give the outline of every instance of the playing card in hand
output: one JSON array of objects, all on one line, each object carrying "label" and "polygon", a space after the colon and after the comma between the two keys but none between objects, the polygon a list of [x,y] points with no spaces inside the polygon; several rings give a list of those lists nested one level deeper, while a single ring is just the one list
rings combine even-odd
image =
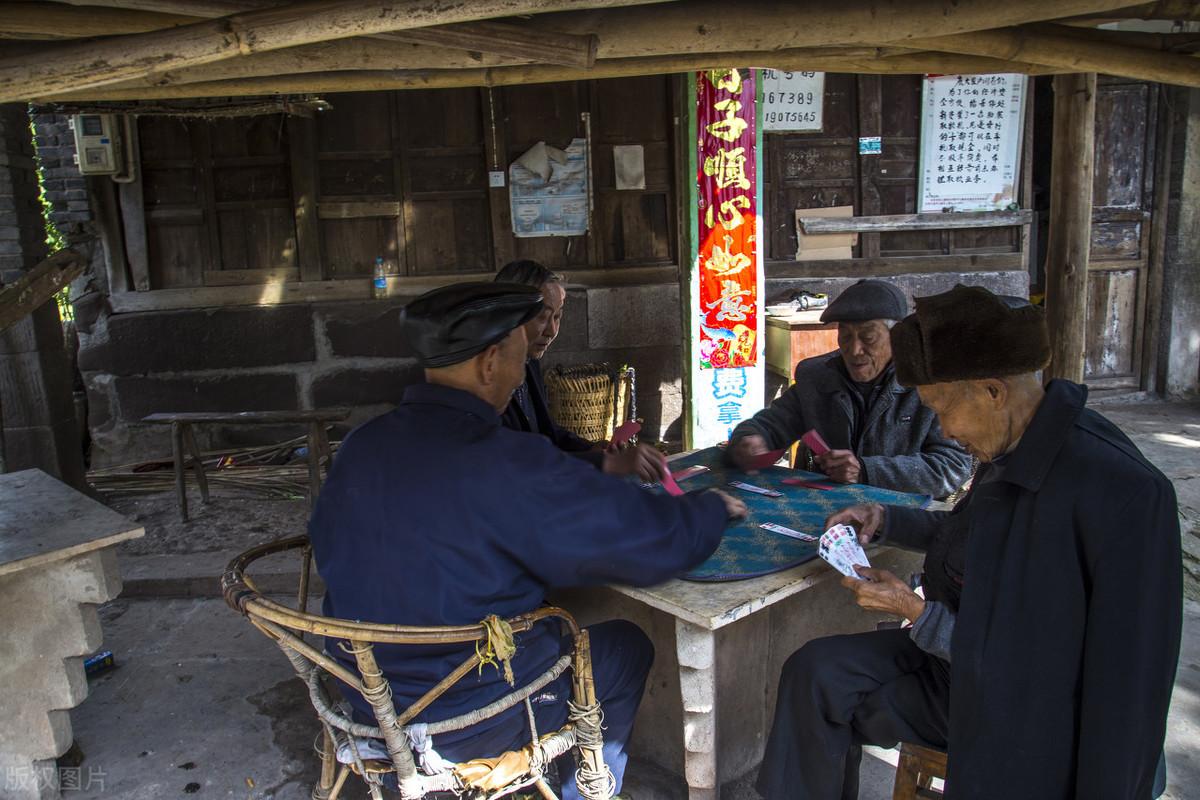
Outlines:
[{"label": "playing card in hand", "polygon": [[869,562],[858,540],[855,530],[849,526],[839,524],[826,531],[819,540],[818,555],[842,574],[857,579],[863,579],[854,569],[855,565],[870,567]]}]

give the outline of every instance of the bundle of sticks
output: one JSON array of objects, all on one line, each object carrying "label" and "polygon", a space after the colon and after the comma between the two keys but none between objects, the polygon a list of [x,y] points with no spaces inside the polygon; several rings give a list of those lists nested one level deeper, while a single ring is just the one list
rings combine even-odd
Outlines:
[{"label": "bundle of sticks", "polygon": [[[266,445],[202,452],[203,461],[209,487],[277,499],[302,499],[308,494],[308,462],[296,451],[306,445],[305,437],[301,436],[279,443]],[[171,458],[164,458],[92,470],[88,474],[89,483],[98,491],[105,494],[146,494],[172,491],[175,485]],[[185,474],[188,481],[194,481],[194,473],[189,469]],[[331,442],[331,451],[336,452],[339,442]]]}]

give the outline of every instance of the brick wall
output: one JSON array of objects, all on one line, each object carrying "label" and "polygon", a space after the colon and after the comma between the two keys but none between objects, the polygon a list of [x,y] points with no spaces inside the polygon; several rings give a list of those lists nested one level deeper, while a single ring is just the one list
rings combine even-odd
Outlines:
[{"label": "brick wall", "polygon": [[[72,395],[71,372],[56,304],[50,301],[0,335],[0,425],[3,429],[4,467],[11,471],[37,467],[71,484],[82,487],[83,475],[80,439]],[[26,107],[21,104],[0,104],[0,281],[13,282],[47,256],[43,218],[38,195],[36,166]]]}]

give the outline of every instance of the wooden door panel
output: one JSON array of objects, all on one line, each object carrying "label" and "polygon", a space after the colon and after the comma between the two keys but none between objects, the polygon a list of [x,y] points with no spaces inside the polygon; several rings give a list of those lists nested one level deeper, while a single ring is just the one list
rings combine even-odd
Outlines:
[{"label": "wooden door panel", "polygon": [[1084,366],[1085,381],[1099,388],[1138,388],[1143,382],[1142,356],[1147,282],[1150,259],[1149,235],[1152,229],[1157,98],[1155,85],[1102,77],[1097,88],[1094,181]]},{"label": "wooden door panel", "polygon": [[1114,271],[1093,271],[1088,276],[1088,333],[1085,352],[1085,374],[1093,381],[1116,378],[1134,378],[1138,359],[1135,352],[1136,332],[1139,321],[1138,307],[1141,300],[1139,289],[1139,269]]}]

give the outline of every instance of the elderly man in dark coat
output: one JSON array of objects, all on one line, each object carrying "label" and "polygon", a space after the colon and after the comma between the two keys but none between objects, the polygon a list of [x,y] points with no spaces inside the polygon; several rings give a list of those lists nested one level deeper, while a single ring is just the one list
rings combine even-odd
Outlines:
[{"label": "elderly man in dark coat", "polygon": [[801,443],[797,465],[822,472],[837,482],[868,484],[890,489],[946,497],[961,487],[970,476],[971,459],[961,448],[944,437],[933,412],[919,401],[916,391],[897,384],[888,329],[908,312],[906,299],[897,287],[879,280],[862,280],[842,292],[822,314],[821,321],[838,323],[838,351],[803,361],[797,365],[794,384],[769,407],[734,428],[728,453],[735,464],[746,469],[758,455],[789,446],[810,430],[816,430],[832,451],[816,455]]},{"label": "elderly man in dark coat", "polygon": [[524,325],[528,343],[528,357],[525,367],[525,380],[517,389],[501,417],[501,424],[510,429],[543,435],[561,450],[585,461],[606,473],[616,475],[637,475],[644,481],[656,483],[667,474],[666,457],[649,444],[641,443],[619,450],[608,450],[603,442],[591,442],[560,426],[551,414],[540,361],[559,334],[566,297],[563,276],[532,260],[518,260],[506,264],[495,276],[495,281],[526,285],[540,290],[543,302],[542,310]]},{"label": "elderly man in dark coat", "polygon": [[1040,310],[1029,306],[1013,308],[983,289],[961,287],[917,302],[916,312],[891,331],[898,379],[938,413],[944,430],[983,463],[968,495],[949,513],[871,505],[851,507],[832,516],[828,523],[853,523],[864,543],[876,538],[926,551],[924,599],[889,572],[861,567],[862,580],[843,579],[861,606],[914,619],[912,630],[892,630],[814,640],[786,663],[758,790],[767,798],[855,798],[861,743],[892,745],[901,740],[949,749],[947,797],[986,800],[1013,797],[1143,800],[1154,796],[1180,639],[1182,608],[1181,547],[1174,487],[1116,427],[1086,406],[1087,387],[1056,379],[1044,387],[1035,373],[1048,361],[1049,342]]},{"label": "elderly man in dark coat", "polygon": [[[505,283],[465,283],[434,290],[413,301],[404,309],[403,330],[425,369],[426,382],[408,387],[398,408],[357,428],[342,444],[308,526],[318,568],[326,586],[323,610],[327,616],[372,622],[423,626],[475,624],[492,613],[505,619],[541,606],[549,588],[617,583],[657,584],[703,561],[718,545],[729,516],[745,514],[743,503],[716,490],[676,498],[648,493],[629,481],[606,475],[553,446],[547,438],[512,431],[500,425],[500,414],[524,378],[527,347],[523,325],[543,309],[537,289]],[[654,651],[648,639],[635,625],[619,620],[590,627],[595,687],[605,715],[604,756],[619,790],[628,740]],[[470,645],[408,647],[379,645],[374,652],[398,707],[408,707],[449,674],[473,651]],[[521,705],[472,727],[431,737],[436,752],[452,761],[495,756],[529,742],[530,724]],[[414,719],[417,723],[444,720],[489,704],[512,690],[499,669],[483,668],[460,679]],[[520,686],[546,671],[561,655],[564,644],[556,624],[541,624],[519,637],[511,665]],[[567,718],[568,685],[565,675],[531,698],[539,730],[557,729]],[[346,691],[360,721],[370,721],[370,707],[359,694]],[[354,656],[330,640],[327,652],[354,669]],[[564,799],[577,797],[573,773],[564,774]]]}]

